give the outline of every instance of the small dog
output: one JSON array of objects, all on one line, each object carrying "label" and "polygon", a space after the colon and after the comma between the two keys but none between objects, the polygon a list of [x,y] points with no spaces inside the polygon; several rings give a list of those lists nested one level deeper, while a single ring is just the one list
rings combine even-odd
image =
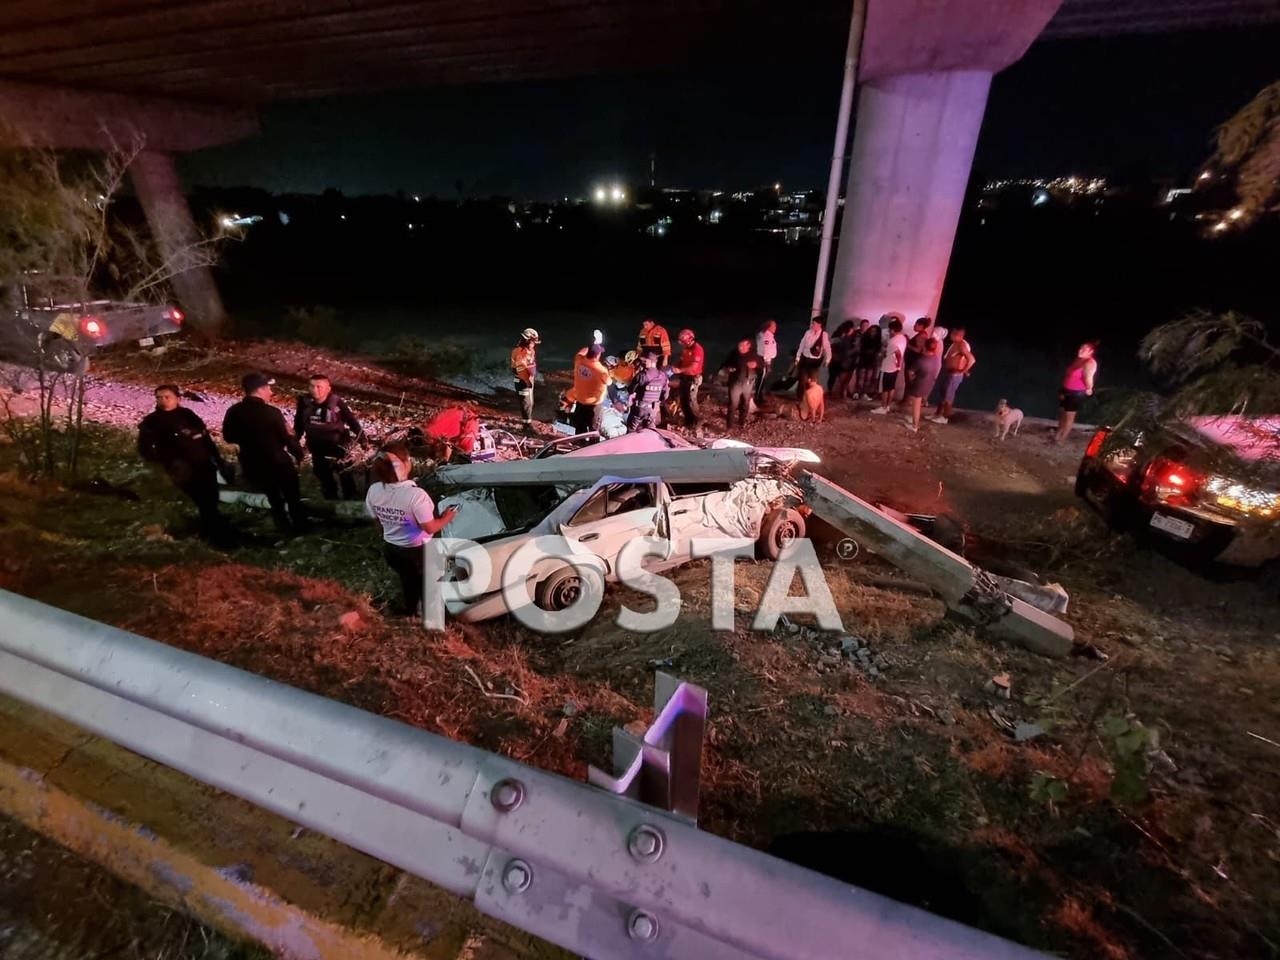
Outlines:
[{"label": "small dog", "polygon": [[995,437],[1001,440],[1006,439],[1011,430],[1016,437],[1024,418],[1023,411],[1017,408],[1010,408],[1007,399],[1000,399],[995,412]]},{"label": "small dog", "polygon": [[825,416],[825,390],[814,378],[805,389],[799,403],[799,418],[803,421],[811,420],[816,423],[823,423]]}]

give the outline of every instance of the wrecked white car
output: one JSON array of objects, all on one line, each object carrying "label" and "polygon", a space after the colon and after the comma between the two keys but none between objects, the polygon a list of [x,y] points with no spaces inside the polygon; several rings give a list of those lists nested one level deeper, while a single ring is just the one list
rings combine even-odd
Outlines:
[{"label": "wrecked white car", "polygon": [[[562,536],[576,555],[585,559],[584,570],[559,557],[541,557],[527,574],[529,600],[543,610],[556,611],[570,607],[583,591],[583,576],[597,577],[596,587],[617,580],[618,554],[627,543],[647,536],[662,541],[659,555],[648,557],[642,567],[655,574],[693,560],[693,540],[705,538],[748,538],[756,541],[758,557],[776,559],[789,542],[806,534],[801,492],[786,476],[792,463],[818,459],[810,452],[782,448],[761,451],[744,445],[715,450],[663,446],[667,454],[634,451],[635,446],[664,442],[661,436],[637,439],[611,453],[608,442],[567,455],[545,459],[440,469],[437,480],[471,487],[440,500],[440,506],[459,508],[448,534],[482,544],[490,559],[490,582],[466,600],[449,601],[449,613],[470,623],[509,613],[502,591],[502,572],[513,553],[538,536]],[[465,570],[452,574],[463,580]]]}]

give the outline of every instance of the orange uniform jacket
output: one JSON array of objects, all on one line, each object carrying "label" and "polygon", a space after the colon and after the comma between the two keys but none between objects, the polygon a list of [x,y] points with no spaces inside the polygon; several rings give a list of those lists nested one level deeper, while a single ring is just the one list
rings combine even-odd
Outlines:
[{"label": "orange uniform jacket", "polygon": [[514,377],[526,383],[532,384],[532,379],[536,369],[536,352],[533,346],[522,346],[518,345],[512,350],[510,361]]},{"label": "orange uniform jacket", "polygon": [[575,358],[574,381],[571,397],[575,402],[590,405],[599,404],[605,399],[610,381],[610,372],[600,361],[582,357]]}]

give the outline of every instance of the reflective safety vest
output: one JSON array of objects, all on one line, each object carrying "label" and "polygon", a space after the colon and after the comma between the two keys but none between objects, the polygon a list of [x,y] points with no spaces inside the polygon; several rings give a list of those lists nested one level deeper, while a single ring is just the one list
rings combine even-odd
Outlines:
[{"label": "reflective safety vest", "polygon": [[667,376],[656,368],[642,370],[636,379],[634,392],[637,404],[650,405],[659,403],[667,392],[669,388],[669,381]]}]

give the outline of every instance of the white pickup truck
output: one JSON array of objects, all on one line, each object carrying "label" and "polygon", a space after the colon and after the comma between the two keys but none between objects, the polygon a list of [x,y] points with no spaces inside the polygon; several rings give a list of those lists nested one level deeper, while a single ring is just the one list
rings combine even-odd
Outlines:
[{"label": "white pickup truck", "polygon": [[102,299],[82,300],[60,294],[68,285],[28,276],[21,281],[0,287],[0,297],[5,321],[0,332],[0,350],[6,359],[27,362],[42,353],[47,364],[59,368],[66,368],[102,349],[120,346],[150,348],[181,333],[185,314],[175,303],[147,304]]}]

